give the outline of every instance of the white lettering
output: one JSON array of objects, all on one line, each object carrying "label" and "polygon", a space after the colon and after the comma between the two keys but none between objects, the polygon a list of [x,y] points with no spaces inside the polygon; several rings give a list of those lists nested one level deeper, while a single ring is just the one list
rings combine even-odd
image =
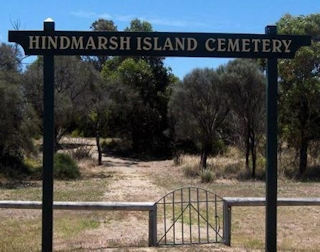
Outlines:
[{"label": "white lettering", "polygon": [[270,40],[268,39],[262,39],[262,52],[270,52],[271,48],[270,50]]},{"label": "white lettering", "polygon": [[73,36],[72,35],[71,42],[71,49],[83,49],[83,36],[80,36],[77,40],[77,37]]},{"label": "white lettering", "polygon": [[173,48],[172,43],[170,38],[167,38],[165,41],[163,48],[163,50],[165,50],[169,49],[169,51],[173,51]]},{"label": "white lettering", "polygon": [[57,41],[58,39],[57,35],[56,37],[55,35],[53,40],[52,36],[48,36],[48,49],[54,48],[52,49],[57,49],[58,45]]},{"label": "white lettering", "polygon": [[227,41],[223,38],[219,38],[217,39],[218,45],[217,51],[226,51],[225,42]]},{"label": "white lettering", "polygon": [[96,49],[96,46],[94,40],[92,36],[90,36],[87,42],[86,47],[85,49],[88,50],[90,46],[91,48],[92,49]]},{"label": "white lettering", "polygon": [[206,39],[205,46],[206,50],[210,52],[215,51],[216,48],[212,45],[215,43],[216,39],[210,38],[207,40]]},{"label": "white lettering", "polygon": [[141,51],[141,42],[142,38],[141,37],[137,37],[137,50]]},{"label": "white lettering", "polygon": [[180,38],[182,39],[178,38],[175,38],[175,49],[176,51],[181,50],[185,50],[185,38]]},{"label": "white lettering", "polygon": [[242,39],[242,52],[250,52],[250,39]]},{"label": "white lettering", "polygon": [[130,39],[132,38],[128,37],[120,37],[120,50],[130,50]]},{"label": "white lettering", "polygon": [[29,36],[29,49],[40,49],[39,46],[39,42],[40,36]]},{"label": "white lettering", "polygon": [[260,39],[252,39],[252,43],[254,44],[254,52],[258,52],[259,51],[258,48],[259,43],[261,42]]},{"label": "white lettering", "polygon": [[272,52],[281,52],[281,46],[282,44],[280,40],[273,40],[272,43],[273,41],[272,45],[273,43],[273,48]]},{"label": "white lettering", "polygon": [[61,36],[60,39],[60,48],[58,49],[67,49],[70,45],[70,39],[66,36]]},{"label": "white lettering", "polygon": [[162,47],[159,47],[158,44],[159,37],[155,37],[154,40],[154,48],[153,49],[157,51],[163,50],[162,49]]},{"label": "white lettering", "polygon": [[46,36],[42,36],[41,39],[42,40],[41,45],[42,43],[41,49],[46,49]]},{"label": "white lettering", "polygon": [[285,51],[286,53],[290,53],[291,51],[289,48],[292,42],[291,40],[282,40],[282,44],[283,43],[285,47]]},{"label": "white lettering", "polygon": [[107,46],[107,42],[108,42],[106,37],[102,36],[98,36],[98,47],[99,51],[101,49],[107,49],[106,44]]},{"label": "white lettering", "polygon": [[109,44],[109,48],[110,50],[114,50],[118,49],[118,40],[116,36],[112,36],[111,38],[110,36],[109,42],[110,46]]},{"label": "white lettering", "polygon": [[235,39],[234,42],[232,39],[228,39],[228,46],[227,51],[230,52],[235,52],[233,51],[239,52],[240,50],[240,48],[239,39]]},{"label": "white lettering", "polygon": [[151,37],[145,37],[143,40],[144,45],[143,46],[143,50],[144,50],[148,51],[152,49]]},{"label": "white lettering", "polygon": [[188,48],[187,46],[187,51],[194,51],[197,47],[197,40],[193,38],[187,38]]}]

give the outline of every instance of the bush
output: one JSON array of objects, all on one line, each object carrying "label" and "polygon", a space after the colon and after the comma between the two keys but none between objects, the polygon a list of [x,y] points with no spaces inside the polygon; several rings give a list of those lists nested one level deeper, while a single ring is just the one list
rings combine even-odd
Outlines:
[{"label": "bush", "polygon": [[227,174],[238,174],[241,170],[241,168],[239,163],[229,163],[225,166],[224,171],[224,173]]},{"label": "bush", "polygon": [[174,153],[173,160],[175,166],[178,166],[182,164],[182,156],[181,158],[182,153],[178,151],[179,152]]},{"label": "bush", "polygon": [[183,172],[186,177],[190,177],[193,178],[199,176],[199,166],[197,165],[193,165],[187,164],[182,168],[183,170]]},{"label": "bush", "polygon": [[89,146],[83,145],[75,149],[68,151],[70,156],[74,159],[77,160],[87,159],[91,159],[92,155],[91,154],[91,147]]},{"label": "bush", "polygon": [[6,176],[6,177],[17,178],[15,179],[26,177],[24,176],[30,175],[30,171],[28,166],[24,164],[22,155],[16,153],[12,154],[7,153],[1,156],[0,157],[0,173]]},{"label": "bush", "polygon": [[205,171],[204,169],[201,173],[201,183],[210,183],[214,181],[215,179],[215,175],[211,170],[207,169]]},{"label": "bush", "polygon": [[84,136],[83,132],[78,129],[76,129],[71,132],[71,137],[77,138],[78,137],[84,137]]},{"label": "bush", "polygon": [[213,142],[212,146],[212,150],[211,154],[216,155],[226,153],[227,149],[227,147],[223,140],[221,139],[219,139],[214,142]]},{"label": "bush", "polygon": [[73,179],[77,178],[81,175],[80,174],[78,166],[74,160],[67,154],[63,153],[56,153],[54,157],[54,177],[60,179]]},{"label": "bush", "polygon": [[103,154],[104,153],[112,153],[116,154],[125,155],[129,153],[132,149],[131,143],[129,141],[122,139],[118,138],[115,138],[111,139],[107,139],[103,141],[102,140],[101,146]]}]

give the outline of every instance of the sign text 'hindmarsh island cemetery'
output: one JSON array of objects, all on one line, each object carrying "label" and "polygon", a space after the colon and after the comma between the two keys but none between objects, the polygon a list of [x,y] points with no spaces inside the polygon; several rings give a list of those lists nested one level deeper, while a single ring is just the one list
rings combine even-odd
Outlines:
[{"label": "sign text 'hindmarsh island cemetery'", "polygon": [[256,34],[239,34],[217,33],[180,33],[158,32],[87,32],[65,31],[54,31],[50,32],[40,31],[11,31],[9,34],[9,41],[18,43],[23,47],[26,54],[33,55],[41,55],[49,53],[57,55],[117,55],[132,56],[136,55],[153,56],[175,56],[198,57],[236,57],[259,58],[268,58],[272,57],[283,58],[292,58],[299,47],[310,44],[310,38],[303,36]]}]

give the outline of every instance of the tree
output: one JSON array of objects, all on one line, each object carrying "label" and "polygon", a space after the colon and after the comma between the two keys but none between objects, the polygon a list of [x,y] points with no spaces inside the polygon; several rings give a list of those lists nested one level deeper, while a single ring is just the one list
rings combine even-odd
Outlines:
[{"label": "tree", "polygon": [[115,70],[111,70],[113,67],[113,61],[108,61],[104,67],[102,74],[105,81],[111,85],[111,97],[114,101],[113,112],[113,117],[112,121],[116,122],[113,129],[132,143],[132,149],[136,152],[145,152],[162,154],[160,151],[166,151],[167,140],[163,132],[167,126],[163,123],[165,114],[161,109],[161,102],[165,103],[163,100],[167,99],[164,91],[161,92],[158,88],[150,65],[145,60],[137,60],[130,58],[126,58]]},{"label": "tree", "polygon": [[[279,116],[281,128],[281,136],[290,146],[295,148],[299,156],[299,175],[303,175],[307,169],[308,157],[308,149],[311,141],[315,141],[320,139],[320,82],[319,78],[320,74],[320,43],[312,41],[311,46],[301,48],[296,54],[295,58],[291,60],[283,60],[279,61],[279,68],[280,84],[279,88],[280,100],[279,98],[280,111]],[[319,38],[320,30],[320,14],[314,14],[307,16],[302,16],[294,17],[288,14],[281,18],[277,24],[280,34],[287,34],[310,35],[314,38]]]},{"label": "tree", "polygon": [[[95,21],[94,21],[90,27],[91,30],[96,31],[117,31],[117,27],[112,20],[107,20],[101,18]],[[91,56],[85,57],[85,59],[92,63],[97,71],[101,72],[103,65],[109,58],[109,56],[102,55],[104,56]]]},{"label": "tree", "polygon": [[36,119],[30,106],[25,102],[22,91],[22,81],[20,69],[20,54],[15,48],[1,43],[0,48],[0,130],[0,171],[4,171],[6,169],[14,170],[14,169],[26,172],[25,168],[22,163],[24,153],[33,151],[32,137],[35,131],[35,127],[33,121]]},{"label": "tree", "polygon": [[208,68],[204,69],[196,69],[187,75],[185,77],[181,83],[174,88],[169,103],[169,115],[174,118],[175,123],[175,130],[178,138],[185,139],[192,139],[196,143],[200,142],[201,148],[201,153],[200,168],[207,169],[207,157],[212,148],[212,144],[219,138],[219,132],[222,128],[223,123],[229,111],[229,109],[226,95],[223,91],[223,83],[221,69],[217,71]]},{"label": "tree", "polygon": [[4,44],[5,43],[1,43],[0,46],[0,70],[3,71],[7,71],[20,72],[21,70],[21,53],[18,49],[17,47]]},{"label": "tree", "polygon": [[125,29],[125,31],[134,32],[152,32],[153,30],[152,26],[149,22],[145,21],[142,21],[136,18],[137,19],[133,19],[130,23],[130,26]]},{"label": "tree", "polygon": [[[110,122],[115,130],[128,140],[132,142],[132,147],[135,152],[149,152],[149,154],[156,154],[161,155],[169,153],[169,139],[164,133],[168,127],[167,112],[168,96],[167,87],[175,80],[170,69],[165,67],[163,62],[163,58],[157,57],[145,57],[114,57],[107,60],[103,68],[102,73],[104,80],[113,86],[115,106],[113,106],[113,110],[119,113],[111,113],[113,118]],[[147,22],[136,19],[131,21],[130,26],[124,30],[133,32],[142,31],[152,31],[152,25]],[[135,97],[134,101],[130,100],[129,97]],[[122,97],[124,101],[119,100],[118,97]],[[126,92],[129,96],[126,98]],[[122,111],[126,108],[126,112]],[[119,108],[122,108],[121,113]],[[126,114],[126,116],[119,116]]]},{"label": "tree", "polygon": [[[92,87],[95,80],[95,71],[90,63],[84,62],[78,57],[55,57],[55,105],[54,109],[55,117],[55,143],[56,151],[59,147],[59,140],[69,131],[77,116],[82,113],[87,113],[88,109],[89,100],[87,95]],[[26,98],[33,106],[39,117],[39,118],[43,118],[43,102],[42,98],[43,94],[43,62],[42,58],[39,58],[28,67],[24,75],[24,86]],[[38,126],[42,129],[42,124]]]},{"label": "tree", "polygon": [[101,136],[106,136],[108,125],[109,118],[110,108],[112,101],[110,98],[110,89],[107,84],[102,81],[101,77],[97,73],[96,80],[94,86],[91,90],[91,92],[87,95],[91,96],[90,100],[89,109],[88,113],[83,116],[86,117],[90,124],[93,125],[98,153],[98,165],[102,165],[102,151],[100,141]]},{"label": "tree", "polygon": [[244,59],[237,59],[228,63],[225,69],[224,80],[225,89],[230,100],[230,105],[232,117],[232,129],[235,139],[245,150],[246,167],[248,172],[250,171],[249,162],[250,153],[251,155],[252,165],[251,176],[255,178],[257,152],[257,148],[260,137],[262,134],[264,129],[265,107],[265,77],[255,61]]}]

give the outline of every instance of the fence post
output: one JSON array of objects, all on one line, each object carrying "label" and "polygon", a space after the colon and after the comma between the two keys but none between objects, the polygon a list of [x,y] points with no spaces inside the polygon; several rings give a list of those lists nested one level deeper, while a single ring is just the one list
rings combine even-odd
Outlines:
[{"label": "fence post", "polygon": [[224,243],[225,245],[230,246],[231,244],[231,205],[229,205],[227,201],[224,200],[223,203],[223,237]]},{"label": "fence post", "polygon": [[149,211],[149,247],[157,246],[157,204],[154,204],[153,209]]}]

